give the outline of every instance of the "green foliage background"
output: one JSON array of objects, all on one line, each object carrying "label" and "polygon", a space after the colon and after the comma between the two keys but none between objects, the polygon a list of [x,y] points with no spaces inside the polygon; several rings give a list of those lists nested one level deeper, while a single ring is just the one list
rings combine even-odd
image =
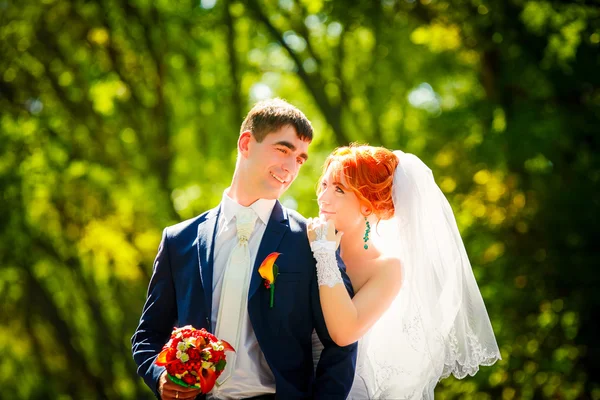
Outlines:
[{"label": "green foliage background", "polygon": [[303,110],[317,129],[310,160],[282,201],[308,216],[317,213],[314,188],[323,159],[335,147],[355,140],[415,153],[428,163],[453,206],[502,351],[503,360],[462,381],[447,379],[437,386],[438,399],[600,399],[598,325],[599,254],[593,237],[599,237],[600,9],[597,2],[533,0],[205,0],[192,2],[184,0],[5,0],[0,2],[0,245],[0,398],[15,399],[151,399],[151,393],[136,375],[129,342],[138,321],[162,228],[216,206],[233,173],[236,140],[243,116],[256,100],[274,95],[285,98]]}]

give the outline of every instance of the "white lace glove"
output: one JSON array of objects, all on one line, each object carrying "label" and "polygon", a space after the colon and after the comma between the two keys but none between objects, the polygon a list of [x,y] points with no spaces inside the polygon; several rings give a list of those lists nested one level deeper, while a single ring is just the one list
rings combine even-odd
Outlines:
[{"label": "white lace glove", "polygon": [[314,219],[309,219],[308,224],[307,231],[311,248],[313,255],[317,262],[316,264],[318,285],[332,287],[340,283],[344,283],[338,266],[335,252],[341,235],[336,235],[334,226],[332,222],[326,222],[318,218]]}]

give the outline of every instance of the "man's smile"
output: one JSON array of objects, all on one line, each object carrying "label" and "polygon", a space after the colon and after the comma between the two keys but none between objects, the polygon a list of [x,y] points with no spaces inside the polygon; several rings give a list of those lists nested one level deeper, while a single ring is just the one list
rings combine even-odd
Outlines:
[{"label": "man's smile", "polygon": [[271,172],[272,173],[270,173],[272,177],[273,177],[281,183],[283,184],[287,183],[287,181],[278,176]]}]

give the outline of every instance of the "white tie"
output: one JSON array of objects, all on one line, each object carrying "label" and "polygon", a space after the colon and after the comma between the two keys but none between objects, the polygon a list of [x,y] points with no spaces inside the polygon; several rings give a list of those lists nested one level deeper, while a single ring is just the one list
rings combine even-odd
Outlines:
[{"label": "white tie", "polygon": [[[247,300],[251,262],[248,241],[253,231],[257,215],[251,208],[244,208],[236,213],[236,225],[238,242],[233,249],[229,257],[224,276],[217,319],[216,336],[221,339],[225,340],[233,346],[237,352],[240,341],[241,315],[243,310],[246,306]],[[231,352],[227,353],[227,363],[225,369],[217,381],[217,385],[222,385],[230,376],[235,367],[236,359],[236,353]]]}]

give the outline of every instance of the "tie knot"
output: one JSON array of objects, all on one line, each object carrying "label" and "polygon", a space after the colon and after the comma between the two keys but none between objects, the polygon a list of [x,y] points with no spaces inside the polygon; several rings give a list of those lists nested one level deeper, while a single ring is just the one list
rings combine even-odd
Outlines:
[{"label": "tie knot", "polygon": [[240,243],[247,243],[252,232],[254,227],[257,216],[253,209],[249,208],[244,208],[236,213],[236,220],[237,238]]}]

